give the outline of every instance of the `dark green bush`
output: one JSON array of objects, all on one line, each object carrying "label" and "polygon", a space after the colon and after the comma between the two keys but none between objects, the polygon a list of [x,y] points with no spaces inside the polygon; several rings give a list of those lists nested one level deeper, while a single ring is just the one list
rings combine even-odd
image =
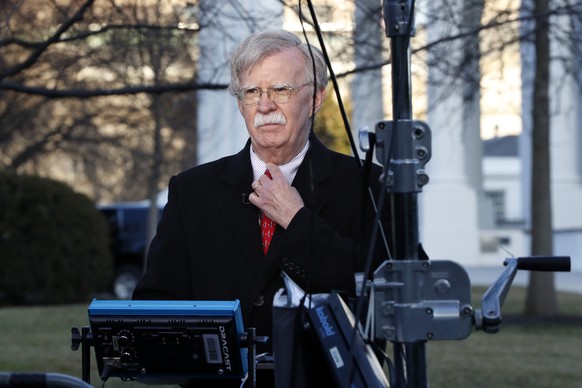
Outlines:
[{"label": "dark green bush", "polygon": [[86,302],[97,291],[105,289],[112,270],[112,258],[108,248],[108,232],[104,219],[95,208],[94,203],[84,195],[75,192],[65,184],[38,177],[18,175],[10,172],[0,171],[0,303],[17,304],[48,304],[78,302]]}]

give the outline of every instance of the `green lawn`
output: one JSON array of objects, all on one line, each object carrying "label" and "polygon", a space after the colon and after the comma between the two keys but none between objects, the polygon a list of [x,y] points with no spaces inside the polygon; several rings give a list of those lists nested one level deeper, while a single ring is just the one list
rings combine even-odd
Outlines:
[{"label": "green lawn", "polygon": [[[530,388],[553,387],[578,387],[582,381],[582,326],[575,321],[568,323],[517,323],[508,319],[501,327],[501,332],[492,335],[477,331],[463,341],[435,341],[427,343],[428,375],[431,388],[450,387],[526,387]],[[71,329],[88,325],[87,305],[68,306],[0,308],[0,371],[26,371],[63,373],[81,377],[81,351],[73,352],[70,347]],[[582,295],[562,293],[559,296],[560,310],[582,318]],[[514,287],[509,294],[504,310],[506,314],[518,313],[524,298],[525,290]],[[111,379],[105,387],[129,387],[144,386],[136,383],[124,383],[117,379]],[[93,363],[91,371],[93,385],[100,386],[92,350],[91,355]],[[479,297],[484,290],[478,289],[473,293]]]},{"label": "green lawn", "polygon": [[[429,342],[427,349],[429,370],[428,375],[431,388],[452,387],[486,387],[507,388],[526,387],[530,388],[555,387],[579,387],[582,381],[582,294],[559,293],[558,298],[560,311],[571,319],[561,319],[562,323],[521,323],[512,317],[521,312],[525,298],[525,288],[513,287],[510,291],[503,309],[506,318],[499,332],[495,334],[474,331],[467,339],[460,341]],[[480,298],[485,289],[477,289],[472,293]],[[474,301],[474,308],[480,308]]]}]

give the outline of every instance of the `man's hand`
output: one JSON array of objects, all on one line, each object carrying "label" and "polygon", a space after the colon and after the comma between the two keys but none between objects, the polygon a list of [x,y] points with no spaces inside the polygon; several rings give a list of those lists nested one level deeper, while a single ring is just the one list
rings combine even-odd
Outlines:
[{"label": "man's hand", "polygon": [[279,225],[286,229],[294,216],[305,204],[296,189],[289,184],[277,166],[272,163],[267,163],[266,167],[272,178],[264,174],[257,180],[252,183],[252,187],[254,192],[249,195],[250,202],[256,206]]}]

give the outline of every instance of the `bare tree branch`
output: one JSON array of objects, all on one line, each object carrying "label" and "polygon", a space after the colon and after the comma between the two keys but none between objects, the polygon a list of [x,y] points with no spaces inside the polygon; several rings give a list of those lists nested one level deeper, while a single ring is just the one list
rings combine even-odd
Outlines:
[{"label": "bare tree branch", "polygon": [[40,87],[30,87],[17,82],[9,81],[0,81],[0,90],[9,90],[31,95],[35,95],[50,98],[75,98],[82,99],[107,96],[122,95],[131,95],[144,93],[151,94],[160,94],[170,92],[185,92],[197,90],[223,90],[227,88],[229,84],[210,84],[186,83],[159,85],[148,85],[130,86],[112,89],[71,89],[63,90]]},{"label": "bare tree branch", "polygon": [[61,36],[70,28],[83,18],[84,13],[91,7],[95,0],[87,0],[72,17],[61,24],[61,25],[53,35],[42,44],[40,44],[34,52],[24,61],[20,64],[10,67],[1,72],[0,73],[0,80],[18,73],[34,65],[43,52],[54,43],[58,42]]}]

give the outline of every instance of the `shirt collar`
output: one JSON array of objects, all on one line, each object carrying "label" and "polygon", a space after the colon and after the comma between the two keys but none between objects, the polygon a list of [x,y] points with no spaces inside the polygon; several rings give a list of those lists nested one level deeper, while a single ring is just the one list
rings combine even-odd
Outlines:
[{"label": "shirt collar", "polygon": [[[278,166],[285,177],[290,184],[291,184],[309,148],[309,139],[303,148],[292,160],[287,163],[283,165]],[[251,144],[250,151],[250,157],[254,176],[254,180],[257,180],[261,175],[265,173],[266,169],[266,163],[260,159],[253,149]]]}]

